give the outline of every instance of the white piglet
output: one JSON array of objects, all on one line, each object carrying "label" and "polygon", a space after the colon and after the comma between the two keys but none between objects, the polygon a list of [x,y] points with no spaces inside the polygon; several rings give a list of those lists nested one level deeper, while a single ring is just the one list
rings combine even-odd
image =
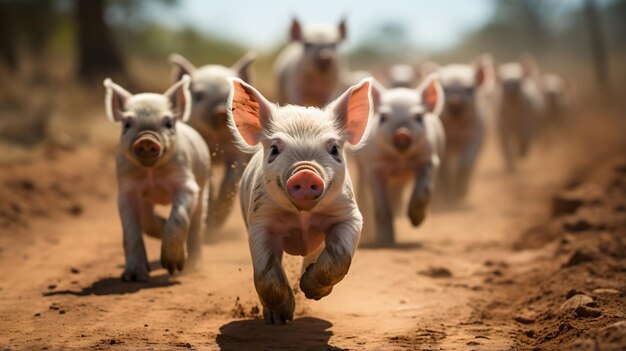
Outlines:
[{"label": "white piglet", "polygon": [[245,165],[250,157],[239,152],[232,142],[232,136],[227,127],[226,103],[230,89],[227,77],[238,77],[249,83],[252,75],[251,66],[256,56],[255,52],[249,52],[236,63],[230,67],[213,64],[196,67],[181,55],[171,54],[170,60],[174,67],[174,80],[178,80],[187,73],[191,79],[190,89],[193,104],[188,123],[204,138],[212,153],[212,166],[223,165],[225,172],[215,192],[211,191],[208,217],[207,222],[210,231],[222,228],[230,212],[237,194],[237,186]]},{"label": "white piglet", "polygon": [[377,86],[374,96],[376,108],[376,127],[365,147],[355,154],[359,168],[358,199],[362,212],[370,221],[365,221],[364,236],[375,235],[375,243],[380,246],[389,246],[395,244],[395,232],[393,222],[393,214],[401,208],[403,191],[408,184],[413,187],[406,212],[413,226],[418,226],[424,220],[434,187],[435,179],[445,141],[443,129],[438,116],[442,109],[444,100],[442,88],[435,74],[430,74],[417,89],[399,88],[387,89]]},{"label": "white piglet", "polygon": [[281,265],[283,253],[304,256],[303,273],[300,279],[300,288],[307,298],[318,299],[328,295],[334,286],[346,276],[359,239],[363,220],[355,200],[344,154],[344,148],[356,149],[362,146],[368,135],[372,111],[371,80],[365,80],[349,89],[324,109],[311,108],[289,105],[280,107],[267,101],[256,89],[238,79],[233,79],[228,111],[230,127],[241,151],[254,154],[244,172],[240,187],[240,201],[248,235],[254,271],[254,283],[264,309],[264,317],[269,323],[280,324],[292,319],[295,305],[293,293]]},{"label": "white piglet", "polygon": [[337,26],[321,25],[311,25],[302,27],[298,20],[294,18],[291,25],[290,36],[291,42],[278,56],[274,69],[277,80],[278,92],[278,103],[283,104],[323,107],[340,93],[341,62],[338,50],[339,45],[346,39],[347,31],[345,21],[341,21]]},{"label": "white piglet", "polygon": [[[143,239],[142,232],[154,237],[162,238],[161,265],[171,273],[184,268],[187,259],[189,266],[195,266],[201,257],[202,236],[207,210],[210,169],[210,157],[208,147],[200,135],[191,127],[184,123],[189,117],[191,107],[189,88],[190,78],[185,76],[163,94],[145,93],[133,95],[109,79],[103,81],[106,88],[105,108],[109,120],[122,123],[122,132],[116,156],[116,168],[118,184],[118,206],[123,228],[123,241],[125,257],[125,268],[121,278],[126,281],[146,281],[149,277],[149,266]],[[171,204],[171,211],[167,220],[154,213],[154,204]]]},{"label": "white piglet", "polygon": [[496,108],[498,129],[501,147],[507,170],[514,171],[519,160],[528,154],[532,140],[535,139],[543,121],[545,112],[545,102],[543,93],[538,82],[539,70],[534,60],[528,56],[519,62],[513,62],[500,65],[497,71],[499,86],[499,100]]}]

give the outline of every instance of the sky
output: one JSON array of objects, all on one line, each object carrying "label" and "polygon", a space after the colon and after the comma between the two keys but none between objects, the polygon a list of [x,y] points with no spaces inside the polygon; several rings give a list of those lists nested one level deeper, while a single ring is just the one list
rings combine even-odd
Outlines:
[{"label": "sky", "polygon": [[205,32],[220,36],[238,43],[251,49],[263,50],[271,48],[286,40],[291,19],[295,14],[304,26],[308,23],[338,23],[342,16],[346,17],[348,25],[348,38],[346,48],[353,47],[369,34],[372,28],[385,22],[396,22],[405,26],[407,39],[413,44],[425,50],[432,51],[445,50],[460,41],[465,32],[481,25],[493,14],[493,2],[489,0],[373,0],[317,0],[313,1],[279,0],[240,0],[236,1],[212,0],[180,0],[178,6],[169,7],[158,5],[149,10],[148,17],[158,18],[159,22],[175,28],[184,25],[191,25]]}]

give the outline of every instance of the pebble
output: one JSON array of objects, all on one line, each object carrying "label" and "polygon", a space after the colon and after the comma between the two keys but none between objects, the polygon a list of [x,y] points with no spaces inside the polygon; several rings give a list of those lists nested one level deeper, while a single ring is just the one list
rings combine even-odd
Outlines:
[{"label": "pebble", "polygon": [[522,324],[531,324],[535,322],[535,319],[529,316],[522,315],[518,315],[514,317],[513,320]]},{"label": "pebble", "polygon": [[592,298],[586,295],[582,294],[576,294],[564,302],[560,307],[561,310],[565,310],[576,309],[577,307],[584,306],[588,304],[593,302]]}]

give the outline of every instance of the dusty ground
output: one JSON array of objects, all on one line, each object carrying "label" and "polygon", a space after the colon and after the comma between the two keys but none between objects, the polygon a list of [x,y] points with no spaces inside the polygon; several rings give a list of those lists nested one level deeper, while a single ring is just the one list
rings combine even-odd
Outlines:
[{"label": "dusty ground", "polygon": [[[483,154],[469,200],[457,209],[432,211],[424,226],[413,230],[405,219],[398,219],[400,245],[393,249],[359,248],[348,276],[323,301],[309,301],[297,292],[296,320],[285,326],[269,326],[262,321],[254,288],[247,244],[239,213],[233,214],[219,240],[205,247],[203,266],[199,272],[171,277],[158,267],[159,241],[146,238],[153,269],[150,284],[120,282],[123,261],[120,226],[115,203],[115,183],[111,148],[90,146],[76,150],[44,150],[21,161],[3,163],[0,179],[0,347],[8,349],[220,349],[394,350],[399,349],[449,350],[566,349],[595,350],[626,349],[626,250],[625,237],[626,159],[613,159],[619,145],[608,143],[594,152],[577,142],[581,134],[571,133],[565,147],[553,144],[548,152],[532,156],[515,175],[504,174],[496,149],[490,144]],[[294,288],[297,284],[298,259],[288,259],[287,266]],[[606,130],[581,129],[611,139]],[[572,308],[560,306],[573,296]],[[553,215],[555,195],[561,198]]]}]

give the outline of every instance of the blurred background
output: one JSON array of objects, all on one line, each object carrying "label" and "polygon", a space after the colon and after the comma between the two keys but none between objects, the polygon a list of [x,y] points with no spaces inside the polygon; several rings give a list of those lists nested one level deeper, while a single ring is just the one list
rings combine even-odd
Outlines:
[{"label": "blurred background", "polygon": [[19,157],[22,149],[44,144],[48,147],[72,148],[82,143],[98,142],[116,135],[104,119],[102,78],[111,76],[132,91],[162,91],[170,84],[171,76],[167,56],[174,52],[182,54],[198,66],[210,63],[231,65],[248,50],[254,49],[260,55],[253,65],[256,75],[255,85],[267,96],[273,96],[274,82],[271,69],[276,56],[287,42],[289,25],[294,15],[303,23],[336,23],[345,17],[348,25],[348,39],[341,49],[346,62],[352,70],[366,69],[376,73],[395,63],[418,64],[428,58],[442,63],[469,62],[482,53],[490,52],[498,63],[518,59],[521,52],[532,52],[543,71],[561,74],[576,87],[579,96],[616,97],[626,81],[626,0],[516,0],[430,1],[386,0],[383,7],[377,2],[320,0],[313,2],[258,1],[210,2],[199,0],[88,0],[0,0],[0,145],[13,151],[1,153],[3,158]]}]

